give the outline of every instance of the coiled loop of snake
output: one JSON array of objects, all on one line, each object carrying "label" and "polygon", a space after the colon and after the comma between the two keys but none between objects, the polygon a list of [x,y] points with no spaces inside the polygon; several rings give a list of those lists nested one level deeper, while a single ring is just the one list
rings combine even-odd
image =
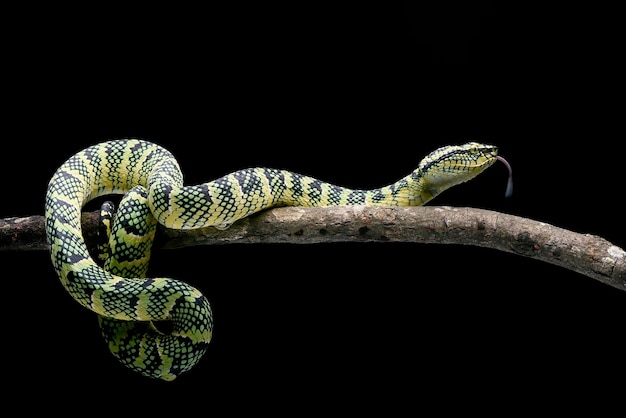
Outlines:
[{"label": "coiled loop of snake", "polygon": [[[472,142],[463,145],[442,147],[426,156],[412,173],[390,185],[370,190],[349,189],[285,170],[266,168],[253,168],[237,171],[204,184],[185,186],[179,166],[172,153],[153,143],[136,138],[110,141],[88,147],[71,157],[55,172],[48,185],[45,204],[45,228],[53,266],[66,290],[80,304],[98,314],[102,331],[111,351],[124,365],[149,377],[171,380],[194,366],[204,354],[212,335],[213,321],[210,305],[199,290],[181,281],[168,278],[145,278],[157,221],[168,228],[187,229],[211,226],[222,229],[249,215],[274,206],[320,206],[339,205],[418,206],[424,204],[448,188],[473,178],[499,159],[496,147]],[[110,240],[110,255],[103,265],[92,258],[83,238],[80,224],[82,207],[93,198],[109,194],[125,194],[115,218]],[[153,322],[166,320],[172,323],[170,332],[159,331]]]}]

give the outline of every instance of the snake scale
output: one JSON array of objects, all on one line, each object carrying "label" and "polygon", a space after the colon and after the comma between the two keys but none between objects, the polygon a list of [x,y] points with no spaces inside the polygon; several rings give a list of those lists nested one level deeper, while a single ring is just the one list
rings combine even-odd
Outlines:
[{"label": "snake scale", "polygon": [[[369,190],[356,190],[338,186],[290,171],[268,168],[252,168],[240,170],[202,184],[185,186],[179,164],[170,152],[157,144],[139,139],[119,139],[92,145],[73,155],[56,170],[48,184],[45,201],[45,229],[53,267],[66,291],[84,307],[98,314],[100,327],[110,350],[125,366],[148,377],[170,380],[189,370],[202,358],[212,337],[213,319],[209,302],[199,290],[177,279],[146,277],[152,242],[158,222],[168,228],[185,229],[212,227],[224,229],[238,220],[265,209],[278,206],[318,206],[341,205],[416,206],[423,205],[448,188],[474,178],[499,159],[509,167],[505,160],[497,155],[497,147],[474,142],[442,147],[425,156],[414,171],[392,184]],[[108,219],[107,242],[100,257],[94,257],[84,240],[81,228],[81,213],[86,203],[95,198],[110,194],[123,195],[113,219]],[[164,331],[161,320],[168,324]]]}]

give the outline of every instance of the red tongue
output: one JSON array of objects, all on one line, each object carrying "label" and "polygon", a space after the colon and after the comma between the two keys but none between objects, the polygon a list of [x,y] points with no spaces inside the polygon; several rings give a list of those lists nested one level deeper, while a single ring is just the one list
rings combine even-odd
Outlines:
[{"label": "red tongue", "polygon": [[509,174],[506,191],[505,192],[505,197],[507,198],[511,196],[513,191],[513,190],[512,169],[510,165],[504,158],[500,156],[496,156],[496,159],[502,162],[508,168]]}]

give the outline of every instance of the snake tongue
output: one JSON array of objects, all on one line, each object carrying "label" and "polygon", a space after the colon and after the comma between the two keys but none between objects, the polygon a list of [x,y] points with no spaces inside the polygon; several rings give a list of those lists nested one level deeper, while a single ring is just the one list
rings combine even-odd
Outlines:
[{"label": "snake tongue", "polygon": [[509,164],[507,160],[500,156],[496,156],[496,159],[502,162],[507,168],[509,172],[509,175],[507,183],[507,187],[505,193],[505,197],[508,198],[512,196],[513,189],[512,170],[511,165]]}]

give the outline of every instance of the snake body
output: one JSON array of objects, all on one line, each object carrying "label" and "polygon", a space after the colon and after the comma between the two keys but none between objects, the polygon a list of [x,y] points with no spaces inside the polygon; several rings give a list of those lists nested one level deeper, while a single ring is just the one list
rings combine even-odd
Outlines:
[{"label": "snake body", "polygon": [[[72,156],[55,171],[48,185],[45,202],[45,229],[53,266],[63,286],[75,300],[98,315],[103,334],[112,353],[126,366],[148,377],[170,380],[193,367],[205,353],[212,335],[213,319],[209,303],[199,290],[179,280],[146,277],[151,245],[157,222],[169,228],[186,229],[209,227],[226,228],[238,220],[265,209],[278,206],[319,206],[342,205],[411,206],[423,205],[448,188],[474,178],[497,160],[497,147],[476,142],[439,148],[423,158],[415,170],[395,183],[371,190],[356,190],[338,186],[290,171],[270,168],[252,168],[240,170],[202,184],[185,186],[178,162],[169,151],[154,143],[138,139],[122,139],[104,142],[86,148]],[[104,261],[93,258],[81,234],[81,212],[85,204],[94,198],[109,194],[123,194],[111,231],[107,253]],[[158,321],[168,321],[171,325],[167,332],[159,329]]]}]

